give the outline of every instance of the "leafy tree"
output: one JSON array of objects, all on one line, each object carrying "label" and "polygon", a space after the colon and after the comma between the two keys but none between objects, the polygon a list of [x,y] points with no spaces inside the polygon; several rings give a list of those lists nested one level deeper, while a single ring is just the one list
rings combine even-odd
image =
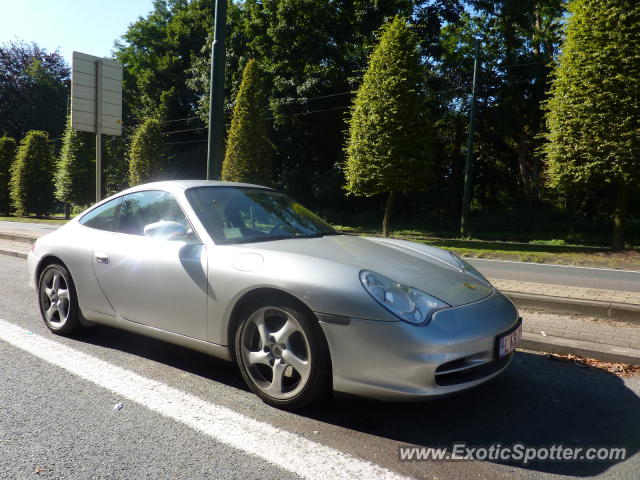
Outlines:
[{"label": "leafy tree", "polygon": [[604,183],[616,185],[618,192],[615,208],[613,233],[611,244],[614,249],[623,249],[625,221],[630,190],[640,185],[640,103],[637,98],[640,87],[640,4],[633,0],[574,0],[569,5],[570,16],[567,22],[566,37],[554,76],[550,98],[547,104],[547,143],[544,148],[547,160],[549,186],[565,191],[572,186],[594,186]]},{"label": "leafy tree", "polygon": [[14,160],[16,151],[16,143],[14,138],[4,136],[0,138],[0,213],[9,214],[10,210],[9,192],[10,180],[10,168]]},{"label": "leafy tree", "polygon": [[[227,46],[226,111],[230,115],[241,80],[242,67],[250,57],[256,59],[262,70],[269,104],[266,116],[270,117],[270,138],[274,145],[274,178],[278,187],[312,207],[344,211],[345,200],[342,185],[344,178],[339,166],[344,160],[344,137],[347,127],[345,112],[351,104],[352,92],[361,80],[371,50],[379,41],[379,29],[387,19],[399,14],[408,18],[420,39],[421,58],[426,62],[439,57],[442,49],[439,44],[441,24],[456,21],[462,9],[460,0],[403,0],[367,1],[339,0],[324,1],[310,0],[246,0],[229,4]],[[208,102],[210,38],[194,61],[189,84],[198,95],[200,117],[206,119]],[[354,211],[371,204],[371,200],[352,197],[347,201]]]},{"label": "leafy tree", "polygon": [[207,39],[207,35],[213,28],[213,8],[215,3],[208,0],[153,0],[153,10],[146,16],[140,17],[130,25],[115,47],[115,58],[124,65],[124,84],[123,89],[124,103],[132,115],[139,118],[163,115],[170,119],[187,117],[193,114],[192,106],[197,102],[194,92],[186,87],[187,73],[194,58],[198,56]]},{"label": "leafy tree", "polygon": [[159,119],[150,117],[143,121],[133,134],[129,151],[129,183],[133,186],[143,183],[161,178],[167,163],[167,155],[164,144],[165,141],[162,134],[162,124]]},{"label": "leafy tree", "polygon": [[223,180],[269,185],[272,183],[272,147],[269,141],[266,122],[264,115],[266,103],[259,68],[254,59],[248,61],[243,73],[243,78],[236,100],[230,130],[228,136],[226,152],[221,175]]},{"label": "leafy tree", "polygon": [[53,201],[53,188],[52,177],[54,166],[52,150],[47,132],[37,131],[30,131],[21,141],[14,161],[11,167],[10,196],[13,207],[17,215],[24,216],[31,212],[39,216],[50,212]]},{"label": "leafy tree", "polygon": [[387,199],[383,222],[383,234],[388,237],[390,215],[395,193],[403,191],[426,190],[431,179],[429,167],[430,157],[429,126],[431,122],[427,115],[426,104],[416,38],[403,19],[397,17],[385,27],[379,44],[371,55],[368,69],[358,90],[352,109],[348,142],[346,147],[347,159],[345,167],[346,189],[351,194],[368,196],[386,193]]},{"label": "leafy tree", "polygon": [[62,146],[55,176],[55,198],[60,201],[78,206],[90,204],[95,198],[95,135],[72,129],[69,117],[63,140]]},{"label": "leafy tree", "polygon": [[107,195],[115,194],[129,186],[129,164],[128,159],[129,141],[130,139],[128,135],[122,135],[120,136],[103,136],[103,154],[104,176],[104,190]]},{"label": "leafy tree", "polygon": [[11,41],[0,45],[0,131],[16,138],[23,138],[29,130],[43,130],[56,137],[60,136],[64,129],[65,115],[69,90],[69,69],[61,55],[57,52],[49,53],[34,43],[30,44],[18,41]]}]

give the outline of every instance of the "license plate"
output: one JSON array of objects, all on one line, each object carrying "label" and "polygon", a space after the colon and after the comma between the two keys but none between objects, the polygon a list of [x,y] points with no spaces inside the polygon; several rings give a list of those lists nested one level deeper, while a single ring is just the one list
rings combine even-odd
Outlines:
[{"label": "license plate", "polygon": [[509,333],[505,334],[498,338],[498,359],[514,351],[518,344],[522,336],[522,323],[520,323],[515,330]]}]

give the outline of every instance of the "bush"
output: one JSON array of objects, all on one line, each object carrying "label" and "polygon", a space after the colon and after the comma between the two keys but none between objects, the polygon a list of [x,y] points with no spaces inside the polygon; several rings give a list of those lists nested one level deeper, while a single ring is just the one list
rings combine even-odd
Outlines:
[{"label": "bush", "polygon": [[268,186],[272,184],[272,147],[268,139],[266,122],[264,115],[266,101],[264,93],[258,65],[254,60],[249,60],[243,72],[242,80],[235,104],[222,171],[222,180],[259,184]]},{"label": "bush", "polygon": [[133,134],[129,151],[129,184],[133,186],[162,178],[167,162],[167,155],[161,130],[162,124],[160,120],[156,118],[146,118]]},{"label": "bush", "polygon": [[9,195],[10,187],[10,168],[14,160],[16,151],[16,143],[14,139],[9,137],[4,136],[0,138],[0,213],[9,214],[10,210],[10,199]]},{"label": "bush", "polygon": [[57,200],[75,205],[87,205],[95,199],[95,135],[85,132],[78,131],[71,128],[70,118],[63,137],[63,143],[55,175],[55,196]]},{"label": "bush", "polygon": [[29,131],[20,143],[15,159],[11,167],[10,194],[13,209],[17,215],[22,216],[31,213],[41,216],[51,211],[52,205],[54,200],[52,176],[54,167],[53,154],[47,133],[42,131]]}]

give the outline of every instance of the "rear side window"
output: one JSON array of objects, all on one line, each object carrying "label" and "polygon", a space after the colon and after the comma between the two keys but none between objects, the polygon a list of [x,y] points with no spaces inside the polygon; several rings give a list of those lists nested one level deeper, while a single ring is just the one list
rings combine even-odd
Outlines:
[{"label": "rear side window", "polygon": [[118,209],[122,201],[122,197],[110,201],[92,210],[86,214],[80,219],[79,223],[87,227],[107,231],[114,231],[115,227],[115,220]]},{"label": "rear side window", "polygon": [[161,191],[144,191],[126,195],[124,198],[120,210],[118,232],[135,235],[144,235],[144,227],[149,224],[161,221],[172,221],[180,223],[188,230],[190,226],[180,206],[173,196],[167,192]]}]

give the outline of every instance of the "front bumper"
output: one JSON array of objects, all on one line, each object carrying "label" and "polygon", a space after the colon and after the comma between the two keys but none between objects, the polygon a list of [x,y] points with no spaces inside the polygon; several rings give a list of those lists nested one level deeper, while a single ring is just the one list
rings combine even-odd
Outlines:
[{"label": "front bumper", "polygon": [[496,376],[506,368],[511,360],[511,354],[499,359],[495,357],[496,337],[512,328],[519,322],[518,313],[511,301],[497,291],[488,297],[477,302],[437,312],[427,326],[414,326],[402,321],[392,322],[374,321],[320,314],[317,315],[328,342],[332,361],[334,390],[341,393],[383,400],[417,400],[449,394],[474,387]]},{"label": "front bumper", "polygon": [[28,285],[34,290],[38,281],[35,277],[36,268],[39,262],[40,258],[34,251],[32,248],[28,253],[27,258]]}]

